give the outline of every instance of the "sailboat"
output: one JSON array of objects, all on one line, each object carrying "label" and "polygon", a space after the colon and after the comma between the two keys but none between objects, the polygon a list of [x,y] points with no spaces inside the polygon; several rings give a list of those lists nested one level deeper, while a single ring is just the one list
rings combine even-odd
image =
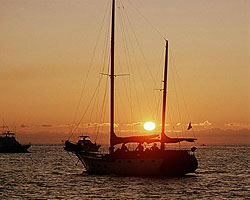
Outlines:
[{"label": "sailboat", "polygon": [[[184,150],[180,149],[176,150],[166,148],[166,144],[173,143],[178,143],[184,141],[193,142],[197,139],[194,138],[172,138],[167,136],[165,132],[166,99],[168,59],[168,41],[166,40],[165,60],[164,71],[164,80],[162,108],[162,126],[160,138],[158,140],[158,134],[156,134],[145,136],[140,136],[120,137],[116,135],[114,127],[115,120],[114,115],[114,108],[115,102],[114,95],[115,89],[114,91],[115,84],[114,80],[115,76],[115,61],[114,63],[115,48],[114,44],[115,38],[115,6],[116,0],[112,0],[111,48],[111,59],[110,82],[110,137],[109,152],[108,154],[104,154],[94,151],[94,152],[84,149],[74,148],[74,144],[68,141],[65,142],[65,148],[76,154],[76,155],[82,163],[88,173],[93,174],[112,174],[130,176],[181,176],[190,173],[195,172],[198,166],[197,160],[194,154],[195,148],[188,150]],[[125,144],[134,143],[142,144],[145,143],[160,143],[160,149],[153,146],[151,150],[144,150],[130,151],[126,149]],[[115,151],[115,145],[117,145],[122,143],[122,148]]]}]

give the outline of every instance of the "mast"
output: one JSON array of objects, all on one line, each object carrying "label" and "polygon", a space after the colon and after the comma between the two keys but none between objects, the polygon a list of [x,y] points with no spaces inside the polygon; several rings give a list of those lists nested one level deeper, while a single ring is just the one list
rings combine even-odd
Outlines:
[{"label": "mast", "polygon": [[115,78],[114,71],[114,49],[115,31],[115,0],[112,0],[112,17],[111,34],[111,67],[110,82],[111,80],[110,89],[110,125],[110,148],[112,153],[114,147],[113,143],[114,131],[114,76]]},{"label": "mast", "polygon": [[166,137],[165,132],[165,125],[166,109],[166,98],[167,82],[167,76],[168,60],[168,42],[166,39],[166,45],[165,62],[164,75],[164,79],[163,84],[164,82],[163,95],[163,100],[162,117],[162,123],[161,140],[161,149],[164,149],[165,147],[165,145],[163,139]]}]

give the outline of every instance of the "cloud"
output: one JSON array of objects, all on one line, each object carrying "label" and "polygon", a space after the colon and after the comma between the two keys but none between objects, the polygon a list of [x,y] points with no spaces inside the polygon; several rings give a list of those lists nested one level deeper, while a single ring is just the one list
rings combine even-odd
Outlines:
[{"label": "cloud", "polygon": [[[179,122],[173,125],[169,124],[165,124],[166,128],[168,125],[168,127],[172,127],[170,131],[173,132],[181,132],[187,130],[188,126],[189,128],[189,123],[183,123]],[[211,127],[212,123],[207,120],[203,122],[193,123],[191,123],[191,125],[194,129],[195,126],[196,130],[199,129],[204,129],[204,128],[206,129],[210,127]]]},{"label": "cloud", "polygon": [[[198,123],[192,123],[192,126],[202,126],[200,127],[205,126],[210,126],[213,124],[207,120],[206,121]],[[187,123],[187,125],[188,125],[188,124]]]},{"label": "cloud", "polygon": [[[92,123],[89,123],[81,124],[80,127],[90,127],[88,128],[95,127],[109,127],[110,125],[111,124],[107,122],[101,123],[96,122]],[[118,127],[120,125],[116,123],[115,122],[114,127]]]},{"label": "cloud", "polygon": [[250,123],[246,123],[236,122],[230,122],[232,123],[223,124],[227,127],[234,128],[250,128]]},{"label": "cloud", "polygon": [[40,126],[44,127],[52,127],[54,125],[46,124],[44,124]]},{"label": "cloud", "polygon": [[[178,130],[166,130],[168,136],[173,137],[194,137],[198,139],[196,144],[203,144],[201,143],[208,144],[250,144],[250,129],[229,129],[209,128],[197,130],[193,132],[186,132]],[[25,143],[31,142],[32,144],[39,143],[61,143],[61,141],[67,139],[71,134],[69,130],[65,128],[66,129],[60,128],[54,128],[56,125],[52,127],[47,127],[49,128],[44,127],[39,129],[40,125],[35,125],[28,128],[17,131],[17,136],[19,141],[19,139]],[[138,130],[136,127],[129,130],[125,128],[120,130],[116,130],[117,135],[121,136],[142,135],[149,134],[142,130]],[[99,136],[97,142],[104,143],[102,144],[107,144],[109,140],[109,131],[103,129],[99,131]],[[96,132],[89,130],[87,134],[92,138],[96,138]],[[78,136],[79,134],[83,134],[83,132],[79,133],[75,133],[75,136]],[[207,123],[201,123],[206,125]],[[160,133],[156,131],[155,133]]]},{"label": "cloud", "polygon": [[131,133],[135,133],[142,134],[144,131],[139,130],[135,129],[131,129],[129,130],[125,129],[127,130],[123,129],[115,132],[118,133],[125,133],[127,134]]},{"label": "cloud", "polygon": [[43,125],[39,124],[41,125],[37,124],[31,124],[27,125],[23,123],[23,124],[20,125],[21,128],[42,128],[40,127],[45,128],[69,128],[69,125],[61,124],[62,125],[58,124],[60,125],[56,124],[58,125],[46,124],[41,124]]},{"label": "cloud", "polygon": [[142,122],[135,122],[131,123],[125,125],[127,126],[135,126],[142,125]]},{"label": "cloud", "polygon": [[199,124],[201,126],[209,126],[213,124],[211,123],[207,120]]},{"label": "cloud", "polygon": [[71,127],[67,124],[61,124],[57,125],[53,125],[54,128],[67,128]]}]

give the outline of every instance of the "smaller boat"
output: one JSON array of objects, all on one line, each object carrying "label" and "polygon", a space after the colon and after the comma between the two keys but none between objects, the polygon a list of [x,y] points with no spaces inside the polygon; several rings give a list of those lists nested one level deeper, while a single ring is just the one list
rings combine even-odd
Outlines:
[{"label": "smaller boat", "polygon": [[21,144],[17,141],[15,137],[15,133],[10,131],[5,131],[7,132],[2,133],[0,137],[0,153],[26,153],[28,149],[31,145],[29,144],[24,144],[26,145]]},{"label": "smaller boat", "polygon": [[80,139],[78,140],[77,144],[75,144],[69,141],[70,140],[65,141],[65,145],[64,149],[67,151],[72,152],[98,152],[99,149],[101,145],[97,145],[96,143],[92,143],[89,139],[89,136],[79,136]]}]

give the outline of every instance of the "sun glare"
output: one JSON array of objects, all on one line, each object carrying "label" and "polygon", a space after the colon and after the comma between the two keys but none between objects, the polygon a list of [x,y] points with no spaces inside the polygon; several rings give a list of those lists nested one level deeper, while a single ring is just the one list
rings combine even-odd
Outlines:
[{"label": "sun glare", "polygon": [[153,122],[145,122],[144,125],[144,129],[148,131],[151,131],[155,129],[155,123]]}]

